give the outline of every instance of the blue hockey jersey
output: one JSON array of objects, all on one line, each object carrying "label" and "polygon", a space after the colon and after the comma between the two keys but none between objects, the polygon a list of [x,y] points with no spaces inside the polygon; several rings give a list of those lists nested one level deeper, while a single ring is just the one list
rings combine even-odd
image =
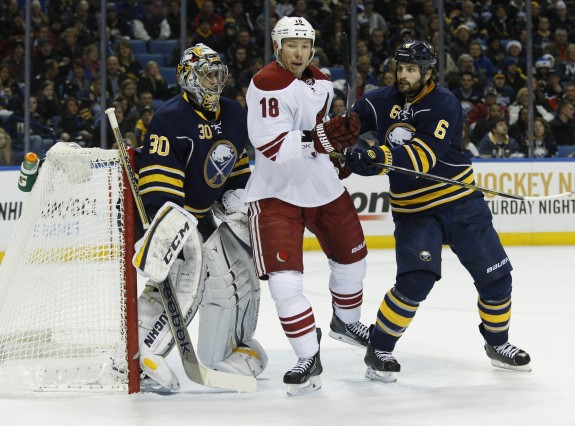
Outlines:
[{"label": "blue hockey jersey", "polygon": [[247,130],[246,112],[236,101],[222,97],[214,119],[210,121],[190,102],[186,93],[169,99],[156,111],[147,132],[139,161],[139,189],[150,221],[165,202],[171,201],[183,207],[198,218],[203,217],[224,192],[230,189],[244,188],[251,173],[246,149],[249,142]]},{"label": "blue hockey jersey", "polygon": [[[449,90],[431,83],[427,90],[411,103],[392,85],[368,92],[355,104],[353,109],[359,116],[361,123],[361,133],[372,131],[376,133],[380,145],[387,145],[391,150],[393,157],[393,165],[474,185],[474,175],[470,159],[462,152],[462,138],[463,112],[459,101]],[[389,198],[394,217],[399,217],[403,215],[428,214],[459,202],[469,196],[483,196],[473,190],[390,172],[390,187]]]}]

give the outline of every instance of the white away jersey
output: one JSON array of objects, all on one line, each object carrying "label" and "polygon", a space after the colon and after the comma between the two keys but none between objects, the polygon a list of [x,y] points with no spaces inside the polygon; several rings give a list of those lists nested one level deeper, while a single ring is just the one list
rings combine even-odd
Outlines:
[{"label": "white away jersey", "polygon": [[248,118],[248,132],[250,140],[255,149],[255,166],[246,188],[244,201],[249,202],[269,198],[276,198],[300,207],[315,207],[327,204],[341,195],[344,190],[336,171],[327,154],[318,154],[316,158],[308,154],[302,154],[301,131],[312,129],[327,117],[333,97],[333,87],[331,81],[315,67],[311,66],[306,69],[301,80],[275,62],[271,62],[253,77],[247,92]]}]

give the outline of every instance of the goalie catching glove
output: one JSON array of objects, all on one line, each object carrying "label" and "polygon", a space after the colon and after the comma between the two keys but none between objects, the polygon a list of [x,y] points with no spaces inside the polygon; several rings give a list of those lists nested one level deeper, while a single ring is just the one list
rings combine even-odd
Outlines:
[{"label": "goalie catching glove", "polygon": [[333,151],[343,152],[343,150],[357,144],[359,138],[360,122],[356,113],[352,113],[348,120],[343,116],[337,116],[325,122],[318,124],[309,134],[313,143],[315,151],[319,153],[327,154]]},{"label": "goalie catching glove", "polygon": [[366,149],[356,149],[345,153],[346,160],[346,164],[351,170],[354,173],[364,176],[382,175],[386,174],[390,171],[385,165],[392,165],[392,154],[390,150],[387,146],[376,146]]}]

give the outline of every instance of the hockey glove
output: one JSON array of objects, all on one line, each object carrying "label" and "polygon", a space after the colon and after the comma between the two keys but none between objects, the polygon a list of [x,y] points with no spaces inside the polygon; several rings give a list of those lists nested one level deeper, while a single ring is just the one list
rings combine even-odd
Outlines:
[{"label": "hockey glove", "polygon": [[318,124],[315,128],[311,130],[311,135],[315,150],[319,153],[329,153],[335,150],[341,152],[345,149],[357,144],[359,138],[360,122],[356,113],[352,113],[349,119],[349,124],[347,125],[343,116],[337,116],[325,122]]},{"label": "hockey glove", "polygon": [[363,176],[382,175],[387,174],[390,170],[383,165],[392,165],[392,154],[388,147],[384,146],[375,146],[368,149],[354,149],[356,150],[346,152],[346,164],[352,171],[352,172]]}]

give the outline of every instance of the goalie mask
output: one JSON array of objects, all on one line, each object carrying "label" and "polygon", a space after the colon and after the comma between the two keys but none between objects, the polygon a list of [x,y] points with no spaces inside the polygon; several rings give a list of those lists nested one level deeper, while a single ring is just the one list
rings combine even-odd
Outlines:
[{"label": "goalie mask", "polygon": [[178,84],[188,92],[192,96],[192,100],[208,111],[215,112],[218,106],[221,94],[224,88],[228,75],[228,70],[227,66],[223,64],[218,53],[204,44],[200,43],[190,48],[186,49],[177,67],[177,78]]},{"label": "goalie mask", "polygon": [[299,17],[291,17],[283,16],[276,24],[274,28],[271,32],[272,41],[274,42],[274,52],[276,56],[276,60],[280,65],[284,66],[280,61],[279,52],[282,47],[282,39],[297,38],[311,39],[312,51],[310,57],[306,66],[310,63],[315,53],[314,45],[315,41],[315,30],[305,18]]}]

